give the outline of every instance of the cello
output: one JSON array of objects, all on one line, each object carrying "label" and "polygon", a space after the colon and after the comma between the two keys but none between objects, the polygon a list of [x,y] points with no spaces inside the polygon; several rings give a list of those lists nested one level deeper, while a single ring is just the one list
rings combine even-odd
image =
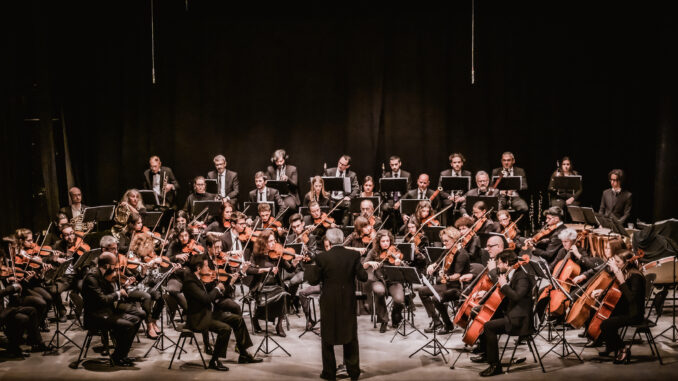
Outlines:
[{"label": "cello", "polygon": [[572,251],[570,250],[563,259],[558,262],[554,269],[553,278],[561,286],[553,290],[553,285],[548,285],[542,292],[538,298],[538,302],[549,296],[549,311],[552,316],[562,316],[565,312],[568,300],[566,294],[562,291],[569,292],[571,285],[573,284],[572,279],[581,273],[581,268],[572,258]]},{"label": "cello", "polygon": [[480,304],[482,297],[480,293],[489,291],[494,285],[489,276],[489,272],[486,266],[478,277],[469,285],[465,291],[471,288],[470,292],[463,303],[459,308],[453,320],[453,323],[462,327],[467,328],[470,318],[472,309]]}]

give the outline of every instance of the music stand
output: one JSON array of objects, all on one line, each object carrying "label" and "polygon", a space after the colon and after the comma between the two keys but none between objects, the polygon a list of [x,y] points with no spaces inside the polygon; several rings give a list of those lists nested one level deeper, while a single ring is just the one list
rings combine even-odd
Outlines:
[{"label": "music stand", "polygon": [[499,211],[499,203],[498,196],[466,196],[466,200],[465,200],[467,208],[467,213],[471,207],[472,208],[475,203],[482,200],[488,210],[493,209],[492,214],[495,214],[498,209]]},{"label": "music stand", "polygon": [[380,178],[379,180],[380,192],[385,193],[395,192],[399,192],[403,194],[407,193],[407,186],[408,178],[400,177],[398,178]]},{"label": "music stand", "polygon": [[163,212],[147,212],[143,215],[142,216],[142,220],[143,226],[150,227],[155,227],[158,222],[161,218],[163,214]]},{"label": "music stand", "polygon": [[399,243],[395,245],[397,248],[403,255],[404,260],[411,262],[414,261],[415,252],[414,247],[414,243]]},{"label": "music stand", "polygon": [[422,201],[430,201],[427,199],[401,199],[400,202],[400,211],[401,215],[411,215],[415,213],[418,204]]},{"label": "music stand", "polygon": [[430,243],[439,242],[441,242],[440,235],[440,231],[444,230],[446,226],[424,226],[423,231],[425,235],[428,239]]},{"label": "music stand", "polygon": [[442,176],[440,179],[440,187],[442,187],[444,191],[448,191],[452,192],[455,191],[459,191],[466,192],[470,190],[471,184],[471,176]]},{"label": "music stand", "polygon": [[266,186],[278,190],[280,195],[282,196],[286,196],[290,194],[289,185],[287,181],[273,180],[267,180],[266,182]]},{"label": "music stand", "polygon": [[[351,199],[349,210],[352,213],[359,213],[361,212],[360,208],[360,204],[361,204],[363,200],[370,200],[372,203],[374,208],[376,208],[379,204],[380,198],[377,196],[374,196],[370,197],[359,197]],[[375,210],[375,214],[379,212]]]},{"label": "music stand", "polygon": [[[426,343],[411,354],[409,355],[409,359],[417,353],[421,351],[425,352],[434,357],[441,356],[444,362],[448,362],[445,356],[445,353],[450,353],[447,349],[437,338],[437,330],[434,325],[433,330],[433,338]],[[440,302],[441,300],[440,296],[426,278],[427,277],[422,277],[421,282],[431,291],[434,298]],[[430,347],[432,351],[429,350]]]},{"label": "music stand", "polygon": [[558,176],[553,178],[553,187],[558,191],[570,191],[575,192],[581,188],[582,176],[578,175],[573,176]]},{"label": "music stand", "polygon": [[[497,187],[498,190],[506,190],[504,191],[518,190],[522,189],[522,176],[503,176]],[[492,176],[492,184],[496,183],[499,176]]]},{"label": "music stand", "polygon": [[428,246],[425,248],[425,252],[428,258],[430,263],[434,263],[438,261],[443,254],[447,251],[447,249],[442,247],[436,247]]},{"label": "music stand", "polygon": [[205,187],[207,193],[216,194],[214,195],[219,194],[218,184],[217,183],[217,179],[204,179],[206,187],[206,189]]},{"label": "music stand", "polygon": [[104,222],[109,221],[113,218],[113,214],[115,209],[115,205],[101,205],[103,206],[89,207],[85,208],[83,219],[83,223],[94,222]]},{"label": "music stand", "polygon": [[141,196],[143,204],[146,205],[156,205],[156,206],[160,204],[157,193],[154,192],[156,191],[150,190],[138,190]]},{"label": "music stand", "polygon": [[[259,202],[255,202],[245,201],[243,205],[245,214],[250,217],[257,217],[258,215],[258,206]],[[267,201],[265,202],[260,202],[263,203],[268,203],[271,207],[271,215],[275,217],[275,203],[272,201]]]},{"label": "music stand", "polygon": [[619,221],[619,220],[612,216],[607,217],[599,213],[595,213],[596,218],[602,227],[609,229],[613,232],[622,236],[628,236],[628,234],[623,227]]},{"label": "music stand", "polygon": [[335,191],[342,192],[346,194],[351,194],[351,188],[350,177],[323,176],[322,178],[324,182],[324,186],[326,191],[330,192],[330,193]]},{"label": "music stand", "polygon": [[284,247],[293,249],[297,254],[301,254],[302,249],[303,245],[302,243],[292,243],[290,244],[285,244]]},{"label": "music stand", "polygon": [[[412,296],[414,293],[412,286],[414,284],[420,284],[421,282],[418,274],[416,268],[407,266],[388,266],[386,265],[381,268],[386,279],[390,282],[398,282],[402,283],[404,288],[409,288]],[[413,322],[413,317],[410,310],[406,305],[406,315],[399,324],[390,342],[393,342],[394,338],[399,334],[405,337],[415,332],[418,332],[427,339],[429,338],[415,326]],[[407,329],[408,324],[412,329],[408,334]]]},{"label": "music stand", "polygon": [[79,256],[78,260],[77,260],[73,266],[74,270],[78,271],[80,269],[91,264],[94,258],[98,258],[102,251],[101,247],[96,249],[93,249]]},{"label": "music stand", "polygon": [[[303,216],[309,216],[310,214],[310,212],[309,207],[299,207],[299,213]],[[320,206],[321,212],[321,213],[325,213],[329,212],[330,208],[329,206]]]},{"label": "music stand", "polygon": [[217,200],[197,200],[192,203],[191,210],[191,215],[196,216],[201,213],[206,209],[208,209],[207,214],[211,216],[219,216],[221,213],[221,208],[224,202]]},{"label": "music stand", "polygon": [[582,223],[585,225],[594,226],[598,225],[598,221],[596,220],[595,213],[593,209],[589,207],[582,207],[571,205],[567,207],[573,222]]}]

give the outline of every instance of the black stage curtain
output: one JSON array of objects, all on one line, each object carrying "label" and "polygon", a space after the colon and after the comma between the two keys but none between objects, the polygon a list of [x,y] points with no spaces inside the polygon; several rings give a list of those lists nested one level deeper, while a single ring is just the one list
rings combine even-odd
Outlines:
[{"label": "black stage curtain", "polygon": [[[626,187],[634,193],[634,217],[648,221],[675,215],[676,201],[669,189],[676,189],[675,162],[675,88],[671,53],[676,45],[669,11],[616,4],[612,8],[591,4],[525,4],[518,2],[476,2],[475,39],[476,84],[471,85],[471,1],[451,2],[441,9],[426,3],[395,6],[337,4],[333,7],[294,9],[260,5],[242,8],[224,2],[155,0],[156,84],[151,84],[151,1],[33,2],[15,5],[6,23],[11,67],[6,73],[9,101],[4,113],[3,173],[9,174],[0,198],[9,218],[2,221],[2,233],[31,222],[32,213],[47,215],[45,207],[35,207],[43,177],[40,166],[31,165],[32,132],[21,119],[31,108],[32,85],[39,77],[48,78],[52,109],[63,110],[76,184],[82,188],[86,204],[95,205],[118,200],[126,188],[140,186],[149,156],[158,154],[175,172],[183,186],[180,202],[187,196],[191,178],[212,169],[212,156],[223,152],[230,168],[240,173],[242,195],[253,188],[253,173],[265,167],[273,151],[284,146],[299,169],[303,192],[308,190],[307,177],[319,173],[324,162],[333,167],[342,152],[353,156],[353,168],[360,176],[381,174],[380,166],[393,154],[402,156],[404,169],[416,174],[427,171],[436,182],[450,152],[463,152],[470,170],[497,168],[502,151],[515,153],[516,165],[526,169],[531,190],[545,189],[558,159],[567,154],[584,177],[583,204],[598,207],[610,168],[623,168],[627,174]],[[32,52],[39,29],[45,32],[48,55]],[[65,184],[59,195],[61,203],[67,202]]]}]

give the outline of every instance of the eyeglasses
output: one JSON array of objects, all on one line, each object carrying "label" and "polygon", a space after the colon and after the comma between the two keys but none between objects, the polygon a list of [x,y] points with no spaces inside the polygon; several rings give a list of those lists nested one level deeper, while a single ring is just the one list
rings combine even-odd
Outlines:
[{"label": "eyeglasses", "polygon": [[500,246],[497,244],[491,244],[493,245],[488,244],[487,243],[486,248],[493,248],[491,247]]}]

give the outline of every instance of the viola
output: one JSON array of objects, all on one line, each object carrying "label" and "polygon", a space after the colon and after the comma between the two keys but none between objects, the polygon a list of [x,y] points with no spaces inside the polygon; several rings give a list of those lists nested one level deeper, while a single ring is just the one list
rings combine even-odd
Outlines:
[{"label": "viola", "polygon": [[361,237],[360,239],[362,243],[366,245],[370,243],[376,236],[376,231],[372,230],[370,233],[364,234],[366,233],[361,233]]},{"label": "viola", "polygon": [[222,222],[223,227],[227,229],[230,229],[231,227],[231,222],[230,220],[226,220]]},{"label": "viola", "polygon": [[516,245],[514,241],[518,233],[517,224],[523,216],[522,214],[517,220],[512,222],[503,230],[501,234],[505,237],[509,244],[508,248],[511,250],[515,250]]},{"label": "viola", "polygon": [[26,250],[26,254],[27,254],[31,256],[37,255],[44,256],[48,256],[52,254],[53,252],[52,247],[46,245],[41,247],[37,244],[36,243],[32,243],[30,248]]},{"label": "viola", "polygon": [[434,226],[440,226],[440,221],[432,217],[430,217],[424,220],[424,225],[427,226],[431,227]]},{"label": "viola", "polygon": [[402,253],[395,246],[391,245],[389,248],[380,252],[380,256],[381,262],[388,260],[389,263],[393,265],[395,264],[396,260],[398,260],[402,262],[404,257]]},{"label": "viola", "polygon": [[36,269],[42,267],[42,262],[35,258],[35,256],[30,254],[27,250],[26,253],[20,253],[15,256],[14,260],[16,266],[25,266],[30,267]]},{"label": "viola", "polygon": [[17,268],[12,269],[11,267],[3,265],[1,265],[0,268],[0,278],[5,278],[9,277],[14,276],[16,280],[21,280],[30,272]]},{"label": "viola", "polygon": [[83,241],[83,238],[77,236],[75,244],[72,245],[67,248],[67,251],[69,255],[78,255],[78,256],[82,255],[91,250],[90,246]]},{"label": "viola", "polygon": [[[173,264],[172,263],[168,257],[164,256],[160,256],[161,260],[159,264],[160,267],[164,269],[169,267]],[[157,254],[154,253],[150,255],[145,257],[144,258],[144,263],[148,263],[157,258],[159,258]]]}]

